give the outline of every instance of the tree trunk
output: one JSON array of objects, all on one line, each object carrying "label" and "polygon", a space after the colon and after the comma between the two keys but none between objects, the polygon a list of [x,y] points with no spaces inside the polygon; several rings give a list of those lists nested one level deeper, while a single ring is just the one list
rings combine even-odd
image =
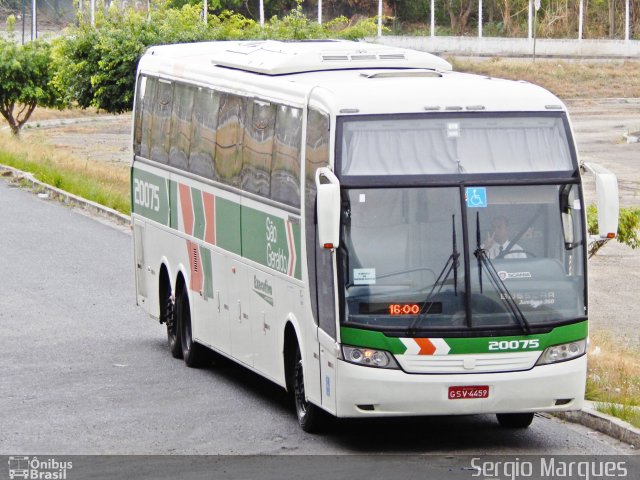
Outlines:
[{"label": "tree trunk", "polygon": [[0,106],[0,113],[5,119],[9,125],[11,131],[14,136],[18,136],[23,126],[28,120],[36,107],[36,103],[25,104],[15,115],[14,110],[15,104],[5,105]]},{"label": "tree trunk", "polygon": [[502,14],[504,29],[507,34],[511,34],[511,5],[510,0],[503,0],[503,9]]}]

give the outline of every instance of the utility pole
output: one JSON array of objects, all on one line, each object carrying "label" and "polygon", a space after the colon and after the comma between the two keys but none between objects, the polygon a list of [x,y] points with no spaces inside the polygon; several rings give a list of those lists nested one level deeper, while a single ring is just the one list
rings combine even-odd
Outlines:
[{"label": "utility pole", "polygon": [[431,0],[430,22],[430,36],[433,37],[435,36],[435,0]]},{"label": "utility pole", "polygon": [[31,39],[32,41],[36,39],[37,37],[37,9],[36,0],[32,0],[32,20]]}]

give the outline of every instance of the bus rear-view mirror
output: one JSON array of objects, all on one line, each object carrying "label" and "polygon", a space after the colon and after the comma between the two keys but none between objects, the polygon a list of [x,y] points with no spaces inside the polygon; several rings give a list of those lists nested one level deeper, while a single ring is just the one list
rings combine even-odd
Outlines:
[{"label": "bus rear-view mirror", "polygon": [[316,170],[315,181],[317,192],[317,223],[319,243],[321,247],[329,249],[336,248],[339,244],[340,218],[340,186],[339,181],[330,169],[323,167]]},{"label": "bus rear-view mirror", "polygon": [[593,174],[595,178],[596,196],[596,202],[598,214],[598,237],[601,239],[609,239],[613,238],[617,235],[619,212],[618,184],[616,175],[612,172],[598,164],[590,163],[584,163],[583,165],[586,170]]}]

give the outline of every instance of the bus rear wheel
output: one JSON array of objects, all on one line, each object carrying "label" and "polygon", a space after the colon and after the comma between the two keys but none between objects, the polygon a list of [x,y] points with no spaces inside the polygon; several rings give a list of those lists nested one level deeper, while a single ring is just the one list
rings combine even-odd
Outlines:
[{"label": "bus rear wheel", "polygon": [[509,414],[496,414],[498,422],[502,427],[516,429],[523,429],[529,427],[534,417],[534,413],[511,413]]},{"label": "bus rear wheel", "polygon": [[187,366],[194,368],[202,366],[206,359],[206,354],[205,347],[193,341],[189,299],[186,287],[184,285],[176,300],[176,314],[181,347],[182,356]]},{"label": "bus rear wheel", "polygon": [[315,405],[307,401],[304,386],[304,381],[303,364],[299,347],[297,346],[293,368],[291,369],[292,379],[290,383],[293,387],[293,394],[297,417],[299,424],[303,431],[310,433],[314,433],[320,430],[322,419],[322,411]]}]

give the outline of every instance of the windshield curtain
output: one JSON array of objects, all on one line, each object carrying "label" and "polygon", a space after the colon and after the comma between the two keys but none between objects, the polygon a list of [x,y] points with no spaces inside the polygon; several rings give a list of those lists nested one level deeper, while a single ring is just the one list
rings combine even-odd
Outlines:
[{"label": "windshield curtain", "polygon": [[[507,301],[511,298],[524,318],[528,329],[585,317],[584,247],[581,205],[578,185],[534,185],[513,187],[494,186],[385,189],[349,189],[343,191],[343,226],[340,258],[344,289],[344,323],[375,328],[406,330],[450,330],[511,328],[524,330],[523,321]],[[486,256],[486,262],[479,261],[482,251]],[[463,229],[463,212],[467,220]]]},{"label": "windshield curtain", "polygon": [[494,115],[473,116],[468,115],[441,116],[425,116],[346,117],[342,123],[342,138],[340,149],[341,174],[351,176],[376,175],[433,175],[456,174],[558,171],[574,171],[563,117],[556,115]]}]

